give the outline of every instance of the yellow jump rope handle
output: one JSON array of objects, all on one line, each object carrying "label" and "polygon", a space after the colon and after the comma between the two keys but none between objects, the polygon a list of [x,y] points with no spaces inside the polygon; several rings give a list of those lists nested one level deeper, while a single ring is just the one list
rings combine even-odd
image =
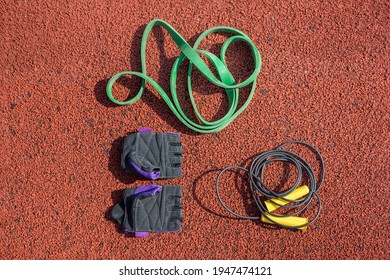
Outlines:
[{"label": "yellow jump rope handle", "polygon": [[[284,216],[278,217],[272,216],[266,213],[265,215],[277,223],[282,224],[286,226],[299,226],[308,223],[308,218],[299,217],[293,216]],[[261,221],[265,223],[274,224],[273,222],[269,220],[263,215],[261,217]],[[304,227],[297,228],[301,230],[306,230],[308,226],[304,226]]]},{"label": "yellow jump rope handle", "polygon": [[[266,207],[269,212],[271,212],[289,203],[288,199],[289,200],[296,200],[308,194],[310,189],[305,185],[297,188],[289,194],[281,198],[275,198],[268,200],[264,202]],[[299,226],[308,223],[308,219],[307,218],[292,216],[285,216],[276,217],[268,214],[264,214],[268,217],[275,222],[281,224],[288,226]],[[273,222],[268,219],[263,215],[261,217],[261,221],[265,223],[274,224]],[[297,228],[301,230],[306,230],[308,226]]]},{"label": "yellow jump rope handle", "polygon": [[264,202],[266,207],[269,212],[272,212],[280,207],[285,205],[289,203],[288,199],[289,200],[296,200],[308,194],[309,192],[309,188],[305,185],[302,186],[297,188],[289,194],[285,196],[282,198],[275,198],[268,200]]}]

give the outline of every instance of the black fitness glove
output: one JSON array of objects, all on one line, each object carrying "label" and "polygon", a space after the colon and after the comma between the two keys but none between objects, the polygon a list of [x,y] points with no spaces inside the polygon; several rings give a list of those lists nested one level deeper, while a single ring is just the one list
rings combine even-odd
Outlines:
[{"label": "black fitness glove", "polygon": [[128,188],[123,191],[123,202],[115,205],[112,210],[111,215],[113,219],[120,223],[125,233],[134,232],[136,237],[146,237],[149,232],[175,232],[181,230],[182,212],[182,190],[181,186],[162,186],[150,184],[146,186],[142,186],[135,188]]},{"label": "black fitness glove", "polygon": [[151,132],[151,130],[147,128],[142,128],[137,132],[129,135],[124,139],[121,157],[121,165],[124,170],[138,174],[150,179],[167,178],[182,177],[182,170],[181,166],[182,158],[182,149],[180,141],[180,134],[167,132],[165,133]]}]

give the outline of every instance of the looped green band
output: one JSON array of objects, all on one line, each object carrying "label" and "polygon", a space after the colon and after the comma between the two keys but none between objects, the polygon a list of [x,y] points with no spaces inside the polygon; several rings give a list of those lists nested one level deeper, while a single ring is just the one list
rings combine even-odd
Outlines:
[{"label": "looped green band", "polygon": [[[249,104],[253,96],[256,85],[256,80],[261,68],[261,57],[257,48],[248,36],[242,32],[234,28],[221,26],[209,29],[202,33],[196,41],[193,47],[188,44],[175,29],[166,22],[159,19],[154,19],[146,27],[142,36],[141,49],[141,60],[142,72],[136,72],[127,71],[118,73],[111,78],[107,84],[106,91],[109,99],[113,102],[120,105],[127,105],[136,102],[142,95],[146,87],[146,83],[151,84],[157,91],[172,111],[181,122],[189,128],[200,133],[211,133],[219,131],[223,129],[239,115]],[[161,26],[167,30],[169,34],[182,52],[175,61],[172,68],[170,80],[170,86],[172,101],[166,93],[153,79],[146,75],[146,44],[150,32],[154,26]],[[191,76],[193,67],[197,68],[205,78],[218,87],[224,88],[227,96],[229,109],[225,116],[217,120],[209,122],[202,117],[196,105],[192,91],[191,80]],[[242,82],[237,84],[233,76],[226,65],[225,56],[227,50],[230,45],[238,41],[242,41],[249,45],[254,59],[254,71],[247,79]],[[176,84],[177,76],[181,65],[185,58],[189,59],[188,78],[188,90],[190,97],[191,104],[200,123],[197,123],[188,118],[183,111],[177,97]],[[124,101],[119,101],[114,98],[112,92],[113,85],[118,79],[125,75],[134,75],[140,77],[142,81],[141,87],[138,93],[131,99]],[[223,43],[219,57],[207,51],[196,49],[202,41],[208,34],[222,32],[233,34],[233,36],[229,38]],[[239,89],[249,85],[251,84],[251,91],[243,105],[237,109],[239,97]],[[207,58],[213,65],[217,71],[219,77],[217,78],[199,55],[200,54]]]}]

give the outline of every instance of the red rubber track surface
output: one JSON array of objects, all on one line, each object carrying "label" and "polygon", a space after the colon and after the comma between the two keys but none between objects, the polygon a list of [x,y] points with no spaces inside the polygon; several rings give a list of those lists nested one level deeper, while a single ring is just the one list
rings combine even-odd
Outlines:
[{"label": "red rubber track surface", "polygon": [[[389,116],[388,49],[389,5],[384,1],[182,1],[97,1],[33,1],[1,1],[0,12],[0,105],[0,258],[5,259],[387,259],[389,251]],[[119,71],[140,70],[139,53],[142,33],[146,24],[155,17],[166,20],[191,43],[207,28],[222,25],[231,26],[244,31],[258,47],[263,59],[263,67],[259,75],[256,93],[247,110],[225,129],[215,134],[203,135],[191,132],[176,119],[154,89],[150,87],[141,100],[130,106],[118,107],[109,102],[105,94],[107,79]],[[323,210],[318,221],[306,231],[275,229],[257,222],[232,219],[215,198],[214,183],[218,170],[228,165],[248,165],[250,157],[293,139],[304,140],[318,148],[323,155],[327,169],[325,183],[319,193],[323,202]],[[156,131],[176,131],[182,133],[184,177],[158,183],[183,186],[183,230],[179,233],[152,234],[146,239],[138,239],[122,234],[119,228],[109,217],[111,206],[119,201],[122,189],[142,185],[149,182],[120,171],[119,158],[122,138],[139,127],[151,127]],[[148,74],[168,91],[170,68],[179,51],[163,29],[156,28],[148,42],[147,53]],[[227,101],[222,91],[208,83],[196,70],[193,77],[194,89],[201,113],[208,119],[220,117],[226,110]],[[250,201],[247,186],[240,177],[227,174],[220,186],[227,204],[242,214],[257,215],[256,209]],[[253,63],[248,46],[235,43],[228,52],[228,65],[238,81],[250,75]],[[272,184],[294,182],[294,169],[275,163],[268,171],[267,180]],[[140,81],[131,77],[113,88],[118,99],[137,93]],[[200,47],[217,53],[224,36],[209,36]],[[178,85],[183,105],[190,113],[184,78]],[[302,155],[315,163],[315,156],[302,149]]]}]

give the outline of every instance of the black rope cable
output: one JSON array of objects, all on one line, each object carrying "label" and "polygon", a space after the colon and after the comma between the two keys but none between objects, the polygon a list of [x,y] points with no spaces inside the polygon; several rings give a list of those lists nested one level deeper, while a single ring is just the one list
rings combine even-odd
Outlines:
[{"label": "black rope cable", "polygon": [[[300,141],[293,141],[282,144],[273,150],[262,153],[255,158],[250,165],[249,170],[240,166],[229,166],[220,171],[216,180],[216,191],[218,199],[224,208],[231,214],[243,219],[250,219],[255,220],[260,219],[262,215],[271,222],[282,227],[295,229],[307,226],[317,220],[320,214],[322,205],[318,192],[322,186],[325,176],[325,168],[323,158],[317,149],[308,143]],[[222,175],[227,171],[233,169],[239,169],[248,173],[250,178],[250,189],[251,195],[257,206],[261,214],[260,216],[244,216],[237,213],[230,209],[223,201],[219,192],[219,182]],[[278,193],[274,191],[265,184],[263,180],[263,174],[266,167],[273,162],[284,162],[292,164],[297,168],[297,178],[293,186],[285,191]],[[317,181],[314,171],[310,164],[297,154],[287,150],[281,150],[285,147],[292,144],[296,144],[303,145],[311,149],[318,157],[321,169],[321,178]],[[287,226],[276,221],[271,217],[288,217],[298,215],[311,205],[314,197],[316,198],[317,211],[314,217],[305,224],[297,226]],[[291,200],[284,197],[299,187],[303,174],[307,174],[310,183],[309,194],[299,199]],[[266,200],[278,198],[293,204],[289,205],[281,205],[274,201],[273,203],[285,209],[292,210],[294,213],[280,215],[268,211],[263,202],[264,197]]]}]

